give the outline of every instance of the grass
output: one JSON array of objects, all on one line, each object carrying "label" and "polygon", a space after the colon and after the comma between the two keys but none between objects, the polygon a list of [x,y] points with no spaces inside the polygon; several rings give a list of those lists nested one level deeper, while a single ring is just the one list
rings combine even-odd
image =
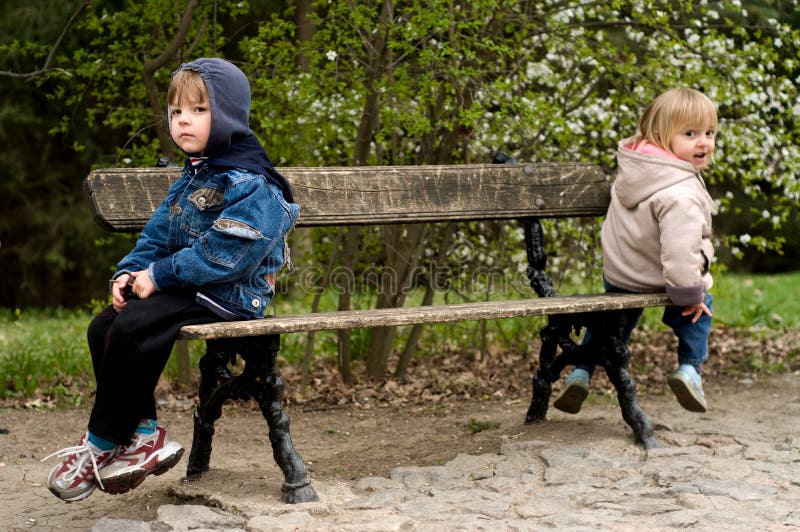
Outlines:
[{"label": "grass", "polygon": [[31,397],[40,393],[59,396],[71,396],[70,387],[82,385],[79,381],[92,374],[92,366],[85,338],[85,332],[90,316],[88,312],[68,311],[62,309],[51,311],[12,311],[4,308],[0,314],[0,399],[8,397]]},{"label": "grass", "polygon": [[[711,291],[714,298],[714,322],[737,328],[743,328],[796,329],[800,328],[800,271],[791,273],[768,275],[748,275],[725,273],[715,275],[715,284]],[[664,327],[660,322],[662,310],[658,308],[646,309],[642,323],[652,327]]]},{"label": "grass", "polygon": [[[59,403],[78,405],[85,400],[81,392],[94,386],[91,361],[85,339],[86,328],[93,315],[92,310],[24,310],[0,308],[0,400],[19,401],[34,397],[49,397]],[[780,330],[800,328],[800,272],[779,275],[756,275],[718,274],[714,290],[714,322],[745,329],[754,328]],[[484,329],[479,321],[425,327],[421,352],[438,353],[446,349],[476,350],[484,337]],[[524,350],[537,335],[542,320],[512,319],[487,322],[485,330],[488,345],[498,345],[505,349]],[[281,354],[286,363],[294,364],[303,358],[305,335],[297,334],[283,336]],[[336,335],[328,332],[316,335],[315,356],[336,356]],[[310,298],[283,298],[278,307],[280,313],[299,313],[310,307]],[[364,353],[369,342],[369,330],[356,330],[352,335],[356,356]],[[660,322],[661,308],[645,310],[643,327],[665,328]],[[194,341],[189,343],[191,367],[196,368],[204,349],[203,341]],[[172,356],[164,373],[170,379],[177,375],[176,359]],[[336,305],[333,296],[326,296],[325,309]],[[402,346],[405,334],[396,335],[398,345]],[[354,304],[368,305],[370,300],[364,298]],[[407,304],[415,304],[410,297]]]},{"label": "grass", "polygon": [[498,428],[500,424],[499,422],[489,421],[480,421],[475,418],[470,418],[469,422],[466,425],[466,429],[473,435],[483,431]]},{"label": "grass", "polygon": [[800,325],[800,272],[797,273],[759,276],[755,277],[751,276],[721,275],[717,287],[713,291],[719,302],[720,313],[726,324],[736,327],[764,326],[771,328],[785,327],[796,330]]},{"label": "grass", "polygon": [[[86,340],[86,329],[94,314],[91,310],[69,310],[61,309],[21,311],[17,309],[0,308],[0,399],[22,399],[40,396],[52,397],[59,402],[79,406],[84,399],[82,391],[88,386],[94,387],[94,378],[91,359]],[[190,342],[190,356],[195,368],[204,348],[202,342]],[[172,356],[164,373],[169,379],[177,376],[177,361]]]}]

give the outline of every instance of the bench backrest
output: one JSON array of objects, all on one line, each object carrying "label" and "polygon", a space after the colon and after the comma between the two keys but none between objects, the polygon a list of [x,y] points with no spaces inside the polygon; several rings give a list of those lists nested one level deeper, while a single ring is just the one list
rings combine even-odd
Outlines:
[{"label": "bench backrest", "polygon": [[[278,169],[292,185],[296,202],[302,207],[298,226],[328,226],[470,220],[491,220],[533,217],[545,218],[605,215],[609,201],[610,182],[599,166],[579,163],[543,163],[539,164],[494,164],[427,166],[340,167],[284,167]],[[97,222],[112,232],[133,232],[140,230],[164,198],[168,188],[180,175],[177,167],[161,168],[127,168],[101,169],[91,172],[84,184]]]}]

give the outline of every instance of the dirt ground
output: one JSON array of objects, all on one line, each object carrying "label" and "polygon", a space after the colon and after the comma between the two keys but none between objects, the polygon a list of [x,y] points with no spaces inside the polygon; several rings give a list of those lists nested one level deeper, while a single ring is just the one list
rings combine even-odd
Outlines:
[{"label": "dirt ground", "polygon": [[[550,441],[555,445],[589,443],[595,452],[613,451],[625,446],[635,449],[630,430],[622,421],[615,398],[596,388],[581,413],[573,417],[550,408],[547,422],[528,426],[523,421],[528,402],[527,394],[501,398],[485,397],[438,403],[383,406],[374,402],[336,406],[292,404],[287,410],[292,419],[292,432],[296,447],[308,464],[314,482],[346,482],[367,476],[386,476],[398,465],[437,465],[453,458],[459,453],[478,454],[497,451],[502,441],[527,438]],[[43,484],[54,460],[42,464],[41,457],[77,442],[89,414],[82,409],[54,410],[8,408],[0,410],[0,427],[9,431],[0,437],[0,528],[14,530],[88,530],[101,517],[149,521],[155,518],[157,508],[164,504],[211,504],[203,500],[186,500],[182,484],[186,459],[165,475],[149,478],[138,489],[115,497],[98,491],[84,501],[67,504],[54,498]],[[745,377],[707,379],[706,389],[711,405],[709,412],[698,415],[683,411],[665,387],[640,396],[640,403],[655,425],[663,443],[669,445],[670,426],[683,426],[709,438],[756,434],[776,442],[800,436],[800,420],[795,414],[800,406],[800,371],[756,380]],[[271,457],[265,421],[251,405],[229,407],[218,423],[210,471],[197,481],[248,498],[262,494],[265,499],[279,501],[281,476]],[[191,404],[174,400],[162,408],[159,421],[189,450],[192,431]]]},{"label": "dirt ground", "polygon": [[[308,466],[314,484],[329,490],[367,476],[388,476],[394,467],[438,465],[465,454],[497,453],[503,441],[528,439],[550,441],[555,445],[588,445],[596,452],[639,452],[602,371],[592,380],[592,392],[579,415],[566,415],[550,407],[546,422],[527,426],[523,422],[530,398],[530,377],[536,363],[530,353],[491,352],[489,357],[466,353],[443,353],[412,368],[407,379],[343,386],[334,367],[316,367],[304,396],[293,367],[283,364],[280,370],[287,382],[287,410],[296,447]],[[242,500],[280,501],[281,472],[273,462],[265,421],[252,403],[227,406],[217,424],[210,471],[191,481],[184,480],[186,458],[163,476],[148,478],[138,489],[115,497],[98,491],[83,501],[67,504],[52,496],[44,484],[57,459],[41,462],[42,457],[76,443],[87,425],[88,409],[53,407],[52,400],[44,396],[22,404],[0,403],[0,530],[89,530],[100,517],[152,521],[159,506],[167,504],[220,504],[205,494],[241,494]],[[755,439],[776,443],[800,438],[800,362],[797,355],[800,330],[771,335],[745,334],[719,327],[712,332],[709,362],[703,370],[710,411],[699,415],[682,410],[664,384],[674,362],[674,337],[667,332],[632,337],[634,357],[631,368],[639,388],[640,404],[656,427],[656,437],[666,446],[680,444],[673,439],[688,434],[702,444],[720,439]],[[159,422],[189,451],[192,438],[192,415],[196,389],[164,385],[156,392],[160,403]],[[767,376],[767,367],[781,367],[780,375]],[[91,404],[90,390],[84,404]]]}]

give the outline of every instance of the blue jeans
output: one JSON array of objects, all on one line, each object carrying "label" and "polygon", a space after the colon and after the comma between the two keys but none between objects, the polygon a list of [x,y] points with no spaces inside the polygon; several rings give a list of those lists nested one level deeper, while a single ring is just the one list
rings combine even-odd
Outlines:
[{"label": "blue jeans", "polygon": [[[700,372],[701,367],[708,357],[708,339],[711,327],[712,317],[703,313],[697,321],[692,323],[692,315],[682,316],[683,307],[673,305],[665,306],[662,322],[671,328],[679,340],[678,349],[678,364],[691,364]],[[641,308],[636,320],[632,322],[623,332],[623,339],[626,344],[643,311]],[[604,286],[606,293],[629,293],[629,292],[614,286],[604,279]],[[713,313],[713,297],[706,292],[704,301],[709,310]],[[595,365],[577,365],[574,367],[586,370],[591,375],[595,369]],[[582,343],[586,344],[590,337],[588,329]]]}]

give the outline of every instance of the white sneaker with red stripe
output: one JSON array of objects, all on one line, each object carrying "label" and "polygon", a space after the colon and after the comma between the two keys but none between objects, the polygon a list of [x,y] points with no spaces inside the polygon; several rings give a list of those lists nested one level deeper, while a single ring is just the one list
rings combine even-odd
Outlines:
[{"label": "white sneaker with red stripe", "polygon": [[42,461],[46,460],[54,456],[65,459],[51,470],[47,480],[47,487],[54,495],[67,502],[77,501],[89,496],[96,487],[96,479],[103,468],[109,465],[122,448],[118,446],[106,451],[97,448],[88,441],[88,434],[84,434],[77,446],[65,448],[46,457]]},{"label": "white sneaker with red stripe", "polygon": [[182,446],[168,437],[163,427],[157,426],[152,434],[135,433],[133,438],[111,462],[99,472],[98,483],[103,490],[112,494],[118,494],[125,493],[141,484],[148,475],[161,475],[178,463],[184,452]]}]

